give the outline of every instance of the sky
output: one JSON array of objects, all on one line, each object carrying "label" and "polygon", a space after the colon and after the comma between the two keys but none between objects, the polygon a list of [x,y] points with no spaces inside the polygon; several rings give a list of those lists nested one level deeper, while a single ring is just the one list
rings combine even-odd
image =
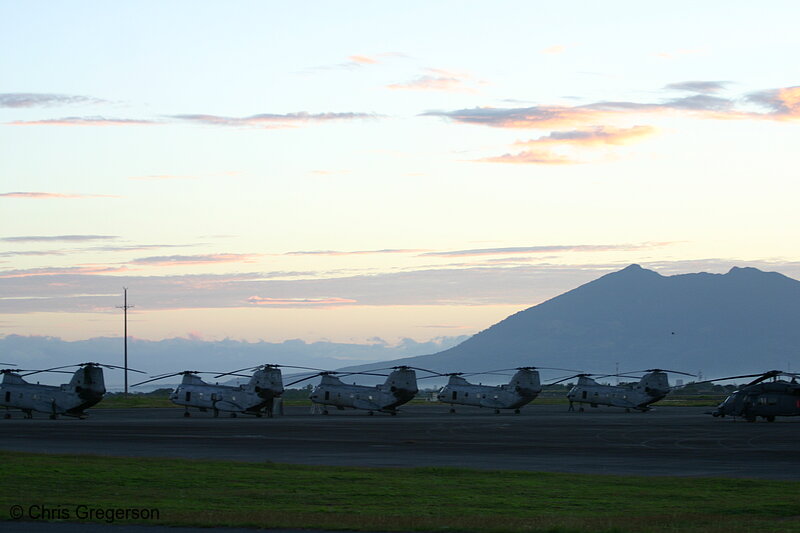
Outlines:
[{"label": "sky", "polygon": [[799,7],[795,2],[677,1],[665,5],[639,2],[421,1],[404,2],[94,1],[0,1],[0,205],[0,335],[41,335],[73,340],[122,335],[123,286],[128,288],[129,334],[134,338],[369,343],[422,342],[474,334],[515,313],[634,262],[666,275],[752,266],[800,278],[797,147],[800,143]]}]

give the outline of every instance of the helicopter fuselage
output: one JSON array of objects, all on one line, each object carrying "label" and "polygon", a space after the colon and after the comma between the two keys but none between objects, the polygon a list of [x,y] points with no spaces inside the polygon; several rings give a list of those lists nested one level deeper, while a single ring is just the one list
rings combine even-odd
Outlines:
[{"label": "helicopter fuselage", "polygon": [[769,421],[774,421],[776,416],[800,416],[800,384],[783,380],[764,382],[746,386],[734,392],[723,401],[711,414],[716,417],[733,416],[740,416],[752,422],[758,417],[762,417]]},{"label": "helicopter fuselage", "polygon": [[256,371],[247,384],[236,386],[219,385],[207,383],[195,375],[190,373],[184,374],[182,382],[170,395],[170,400],[174,403],[185,407],[188,415],[188,408],[196,408],[202,411],[212,410],[216,416],[220,412],[251,414],[259,416],[265,408],[270,415],[274,399],[282,394],[283,388],[280,371],[275,369],[268,369]]},{"label": "helicopter fuselage", "polygon": [[84,411],[100,402],[106,392],[104,382],[102,369],[95,366],[88,366],[78,369],[69,383],[56,386],[36,384],[27,382],[20,376],[14,373],[5,373],[0,384],[0,406],[10,409],[19,409],[31,418],[33,411],[49,414],[51,418],[61,415],[82,418],[86,416]]},{"label": "helicopter fuselage", "polygon": [[437,394],[437,399],[441,402],[453,405],[464,405],[495,409],[512,409],[517,410],[535,399],[541,391],[541,386],[538,372],[527,370],[520,370],[512,378],[508,384],[493,386],[470,383],[461,376],[451,375],[448,382]]},{"label": "helicopter fuselage", "polygon": [[664,398],[670,390],[665,374],[654,372],[643,377],[638,383],[616,385],[609,385],[601,384],[590,378],[584,376],[580,377],[577,384],[568,392],[567,397],[570,403],[589,404],[593,407],[601,405],[644,411],[650,410],[650,405]]},{"label": "helicopter fuselage", "polygon": [[352,385],[346,384],[337,377],[332,375],[323,375],[320,384],[313,389],[309,397],[313,403],[325,406],[333,406],[340,410],[347,408],[395,413],[397,408],[414,398],[418,391],[414,370],[398,370],[391,373],[384,384],[374,386]]}]

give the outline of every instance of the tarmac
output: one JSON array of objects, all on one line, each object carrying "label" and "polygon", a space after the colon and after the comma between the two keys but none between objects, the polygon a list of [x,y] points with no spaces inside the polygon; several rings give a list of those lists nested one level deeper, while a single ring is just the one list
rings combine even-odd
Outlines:
[{"label": "tarmac", "polygon": [[386,467],[463,467],[483,469],[627,475],[750,478],[800,481],[800,418],[780,418],[773,423],[714,418],[707,414],[708,408],[660,407],[645,413],[604,408],[569,413],[563,405],[533,405],[524,407],[520,414],[464,407],[451,414],[445,404],[405,405],[397,416],[379,413],[372,416],[363,411],[332,411],[330,415],[311,414],[308,407],[285,407],[285,415],[272,418],[239,417],[233,418],[195,411],[186,419],[182,409],[95,409],[85,421],[63,417],[53,421],[40,414],[25,420],[19,412],[0,422],[0,449],[53,454],[88,454],[134,457],[167,457],[319,465]]}]

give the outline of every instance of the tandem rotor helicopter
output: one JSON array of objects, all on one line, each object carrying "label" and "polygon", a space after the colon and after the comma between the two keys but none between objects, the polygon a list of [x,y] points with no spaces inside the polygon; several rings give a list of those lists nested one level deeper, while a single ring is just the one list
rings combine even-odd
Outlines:
[{"label": "tandem rotor helicopter", "polygon": [[[379,370],[393,370],[389,375],[370,372],[351,372],[321,371],[312,375],[296,380],[286,385],[287,387],[317,377],[321,377],[320,384],[313,388],[309,397],[314,404],[322,406],[322,414],[327,415],[329,406],[341,410],[348,408],[366,410],[370,416],[376,411],[396,415],[398,407],[410,401],[417,394],[418,390],[415,370],[420,370],[435,373],[425,369],[407,366],[398,366]],[[366,375],[383,376],[387,378],[383,384],[372,386],[358,385],[354,384],[349,385],[341,381],[340,377],[346,377],[351,375]]]},{"label": "tandem rotor helicopter", "polygon": [[[759,374],[754,374],[735,376],[702,381],[697,383],[706,383],[741,378],[757,377],[731,394],[710,413],[715,417],[736,416],[742,417],[749,422],[755,422],[757,417],[761,417],[769,422],[774,422],[777,416],[800,416],[800,384],[797,380],[800,374],[777,370],[772,370]],[[777,378],[789,376],[790,380]]]},{"label": "tandem rotor helicopter", "polygon": [[[538,369],[567,370],[555,368],[529,366],[466,374],[461,373],[439,374],[439,376],[449,376],[448,383],[437,392],[437,399],[441,402],[451,404],[449,412],[455,413],[454,405],[474,406],[494,409],[495,414],[499,414],[501,409],[513,409],[515,414],[520,414],[520,408],[534,400],[542,390]],[[501,373],[517,370],[507,384],[493,386],[471,383],[463,376],[484,375],[506,375]]]},{"label": "tandem rotor helicopter", "polygon": [[[677,371],[660,369],[649,369],[619,374],[608,374],[604,375],[590,374],[579,374],[567,377],[551,383],[556,384],[578,377],[578,382],[567,394],[570,412],[574,410],[574,403],[587,404],[595,408],[600,405],[624,408],[628,413],[631,409],[643,412],[650,410],[652,404],[664,398],[672,389],[668,381],[667,373],[671,373],[692,376],[692,374]],[[629,375],[644,373],[636,383],[613,385],[600,384],[590,376],[603,377],[617,376],[624,377],[640,377]],[[584,408],[580,406],[578,411],[583,412]]]},{"label": "tandem rotor helicopter", "polygon": [[[5,419],[11,418],[10,409],[19,409],[25,414],[25,418],[32,418],[34,411],[48,414],[50,419],[55,419],[60,415],[83,419],[87,416],[84,411],[100,402],[106,393],[102,368],[122,369],[124,367],[90,362],[73,365],[68,365],[41,370],[2,369],[3,380],[0,384],[0,406],[6,407]],[[72,378],[68,383],[55,386],[29,383],[22,378],[44,372],[51,372],[72,374]],[[74,373],[61,371],[64,368],[79,367]],[[129,368],[131,371],[143,373]]]},{"label": "tandem rotor helicopter", "polygon": [[[169,396],[172,402],[185,408],[183,417],[190,417],[189,407],[195,408],[202,412],[212,411],[214,417],[218,417],[220,412],[228,412],[231,418],[241,414],[253,415],[260,418],[265,413],[272,418],[274,402],[284,391],[280,367],[286,367],[285,365],[265,364],[224,373],[214,372],[204,372],[189,370],[160,375],[133,385],[134,387],[175,376],[182,375],[182,381]],[[215,377],[233,376],[250,378],[248,383],[236,386],[213,384],[204,381],[197,374],[216,374]],[[305,367],[287,367],[311,370],[319,370]],[[245,371],[253,371],[252,375],[239,374]]]}]

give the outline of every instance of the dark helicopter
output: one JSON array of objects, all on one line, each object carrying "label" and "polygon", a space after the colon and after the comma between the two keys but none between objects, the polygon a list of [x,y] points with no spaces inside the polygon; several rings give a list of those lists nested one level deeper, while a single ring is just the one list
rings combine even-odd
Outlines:
[{"label": "dark helicopter", "polygon": [[[493,409],[495,413],[499,415],[501,409],[513,409],[515,414],[519,414],[521,408],[535,399],[542,390],[538,369],[563,370],[567,369],[529,366],[472,373],[468,374],[458,373],[441,374],[427,377],[449,376],[448,383],[437,392],[437,399],[441,402],[451,404],[450,413],[455,413],[454,405],[462,405]],[[470,383],[465,377],[480,375],[509,375],[505,372],[517,371],[510,378],[508,383],[500,385],[486,385]]]},{"label": "dark helicopter", "polygon": [[[271,418],[275,399],[283,393],[282,374],[280,368],[286,365],[265,364],[223,373],[216,372],[184,371],[160,375],[133,385],[138,386],[170,377],[181,375],[182,381],[169,396],[171,402],[185,407],[184,416],[190,417],[189,407],[195,408],[203,412],[211,410],[214,417],[218,417],[220,412],[227,412],[232,417],[242,414],[253,415],[260,418],[265,412]],[[213,384],[203,381],[198,374],[216,374],[216,378],[227,376],[248,377],[248,383],[238,386]],[[239,374],[244,371],[253,371],[252,375]],[[306,367],[288,367],[306,369]]]},{"label": "dark helicopter", "polygon": [[[777,416],[800,416],[800,384],[797,380],[800,374],[777,370],[772,370],[759,374],[742,375],[702,381],[697,383],[703,383],[742,378],[757,377],[731,394],[710,413],[715,417],[736,416],[742,417],[749,422],[755,422],[757,417],[761,417],[769,422],[774,422]],[[791,380],[778,379],[785,376]]]},{"label": "dark helicopter", "polygon": [[[624,408],[626,411],[635,410],[644,412],[650,410],[652,404],[664,398],[673,389],[668,382],[667,373],[671,373],[692,376],[684,372],[660,369],[649,369],[627,373],[599,375],[593,374],[579,374],[561,379],[549,384],[556,384],[577,377],[579,382],[566,394],[570,404],[569,411],[574,410],[573,403],[588,404],[592,407],[597,407],[601,405]],[[595,376],[599,378],[615,376],[637,378],[639,382],[616,385],[601,384],[590,376]],[[629,374],[643,374],[642,376],[632,376]],[[579,411],[584,411],[583,407],[579,407]]]},{"label": "dark helicopter", "polygon": [[[0,405],[6,408],[5,418],[11,418],[10,409],[18,409],[25,413],[25,418],[31,418],[34,411],[45,413],[52,419],[62,415],[79,418],[86,418],[85,410],[99,403],[103,398],[106,391],[104,383],[103,368],[122,369],[122,367],[91,362],[69,365],[42,370],[0,369],[3,378],[0,388]],[[43,372],[72,373],[72,378],[69,383],[56,386],[29,383],[22,378]],[[80,367],[73,373],[60,370],[76,366]],[[138,370],[128,369],[132,371],[142,373]]]},{"label": "dark helicopter", "polygon": [[[398,366],[379,370],[393,370],[389,375],[370,372],[352,372],[322,371],[289,383],[286,387],[321,376],[321,381],[312,391],[309,397],[313,404],[322,406],[322,414],[328,415],[328,406],[341,410],[348,408],[366,410],[371,415],[376,411],[396,415],[398,407],[413,399],[418,391],[416,378],[415,367],[403,366]],[[344,383],[340,378],[353,375],[368,375],[386,377],[386,381],[382,384],[374,386],[368,386]],[[416,368],[432,373],[432,371]]]}]

